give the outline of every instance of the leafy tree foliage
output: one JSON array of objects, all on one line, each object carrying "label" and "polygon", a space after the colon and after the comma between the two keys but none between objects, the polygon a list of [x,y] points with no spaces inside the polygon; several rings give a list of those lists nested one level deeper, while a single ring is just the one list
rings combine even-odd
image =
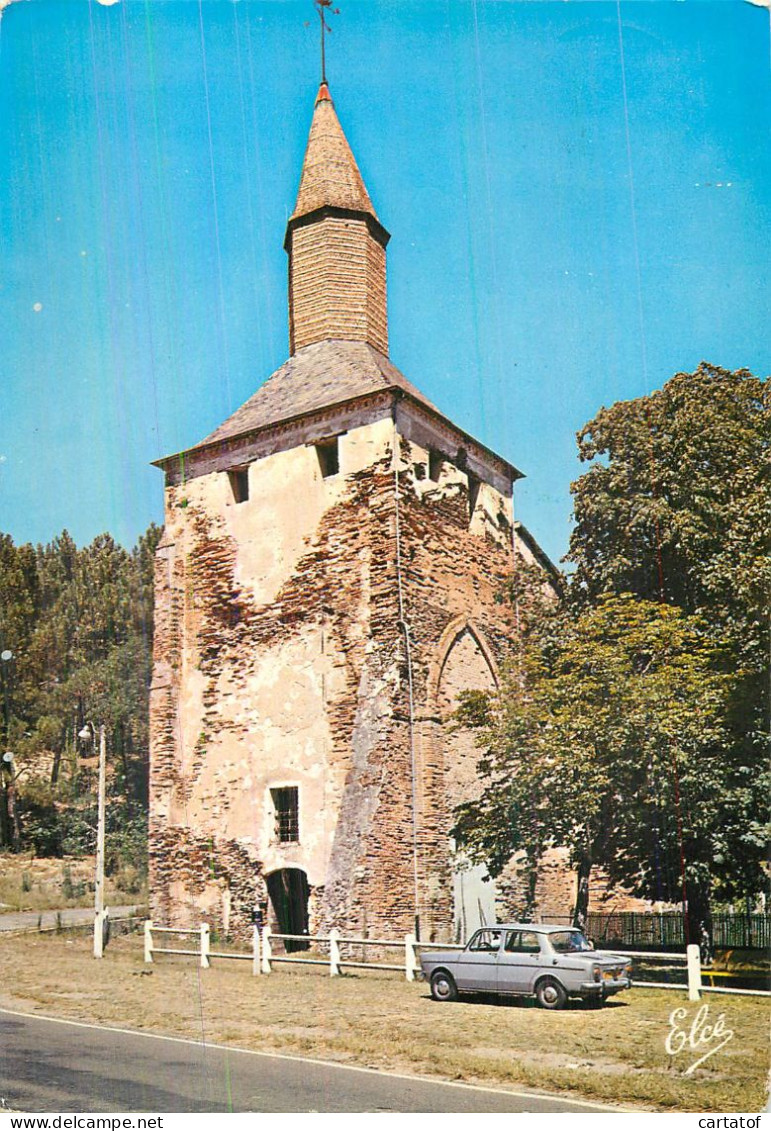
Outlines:
[{"label": "leafy tree foliage", "polygon": [[467,698],[460,717],[481,728],[487,786],[480,802],[461,811],[457,833],[497,873],[515,850],[524,850],[534,869],[546,846],[566,845],[579,872],[581,911],[593,862],[649,898],[679,900],[684,870],[691,921],[709,923],[709,897],[732,899],[760,891],[770,785],[766,741],[771,523],[769,505],[769,386],[746,371],[731,372],[702,363],[694,374],[678,374],[652,395],[603,409],[578,434],[580,458],[593,466],[573,485],[575,524],[568,558],[574,565],[560,608],[544,609],[528,577],[512,595],[525,611],[526,644],[496,699]]},{"label": "leafy tree foliage", "polygon": [[[626,596],[603,599],[578,617],[558,613],[506,672],[500,691],[490,699],[467,696],[459,713],[461,721],[480,727],[486,755],[482,767],[488,782],[481,802],[461,809],[458,830],[463,841],[487,860],[494,875],[500,872],[514,852],[524,850],[533,870],[547,847],[567,847],[579,876],[579,915],[587,911],[589,873],[593,864],[602,862],[613,880],[627,884],[637,893],[660,901],[681,899],[681,841],[686,860],[701,861],[709,857],[719,795],[723,784],[723,752],[727,738],[724,715],[733,680],[723,669],[724,658],[701,621],[674,608]],[[695,895],[709,879],[693,864],[688,878]]]},{"label": "leafy tree foliage", "polygon": [[[93,850],[95,761],[78,758],[89,753],[76,737],[87,719],[106,726],[108,758],[107,863],[121,855],[141,862],[147,804],[148,694],[151,666],[153,594],[153,555],[161,531],[153,524],[129,553],[105,533],[80,551],[66,530],[48,546],[15,546],[9,535],[0,535],[0,644],[14,656],[2,663],[4,748],[15,753],[15,774],[5,776],[4,843],[31,847],[44,854]],[[8,819],[8,789],[16,793],[17,822]]]},{"label": "leafy tree foliage", "polygon": [[583,608],[604,593],[630,592],[644,598],[664,600],[690,613],[704,612],[732,636],[744,665],[755,671],[766,667],[768,652],[768,604],[771,591],[771,518],[768,502],[771,491],[769,385],[744,370],[730,372],[703,362],[693,374],[678,374],[652,395],[604,408],[578,434],[579,458],[593,465],[573,486],[575,524],[568,559],[576,565],[569,592],[573,604]]},{"label": "leafy tree foliage", "polygon": [[768,838],[768,799],[771,789],[768,765],[769,611],[771,600],[771,465],[769,461],[771,385],[745,370],[732,372],[703,362],[693,374],[679,373],[651,396],[605,408],[578,435],[580,458],[593,466],[573,485],[575,520],[569,558],[577,566],[568,592],[575,608],[590,606],[602,594],[630,591],[643,598],[657,598],[703,618],[729,650],[736,681],[724,719],[732,737],[726,751],[720,814],[716,821],[711,863],[717,896],[728,899],[757,892],[763,886],[760,865]]}]

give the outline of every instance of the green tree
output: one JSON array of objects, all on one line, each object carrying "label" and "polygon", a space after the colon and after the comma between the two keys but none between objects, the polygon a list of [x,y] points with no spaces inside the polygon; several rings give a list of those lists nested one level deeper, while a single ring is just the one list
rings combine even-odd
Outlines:
[{"label": "green tree", "polygon": [[755,626],[758,612],[767,610],[769,579],[769,386],[745,370],[732,372],[702,363],[693,374],[679,373],[651,395],[604,408],[578,433],[579,459],[593,465],[572,487],[575,523],[568,558],[576,566],[571,581],[572,601],[584,604],[607,592],[631,592],[650,599],[664,599],[690,612],[712,605],[725,620],[733,614],[743,625]]},{"label": "green tree", "polygon": [[723,754],[728,736],[723,718],[734,679],[723,670],[724,658],[703,622],[674,608],[625,596],[605,599],[578,616],[556,613],[538,639],[532,639],[507,672],[495,697],[467,696],[458,715],[463,723],[479,727],[486,787],[480,801],[461,808],[456,834],[468,849],[486,861],[495,876],[515,852],[524,851],[533,873],[546,847],[566,847],[579,876],[576,919],[587,914],[591,867],[601,863],[613,880],[626,884],[637,894],[662,901],[682,898],[681,844],[687,862],[686,877],[694,922],[708,920],[709,866],[724,774]]},{"label": "green tree", "polygon": [[480,802],[459,812],[458,836],[497,874],[515,850],[524,850],[533,876],[545,845],[566,845],[579,872],[579,913],[584,907],[593,862],[650,899],[688,900],[690,927],[709,921],[709,900],[750,896],[761,890],[769,792],[767,737],[771,515],[769,507],[769,385],[745,371],[731,372],[702,363],[694,374],[678,374],[652,395],[603,409],[578,433],[579,455],[592,466],[573,486],[575,523],[568,558],[574,565],[560,609],[545,610],[533,578],[517,578],[511,590],[527,630],[522,652],[495,700],[468,696],[460,717],[480,727],[486,788]]},{"label": "green tree", "polygon": [[573,486],[575,522],[568,558],[576,567],[567,593],[573,609],[589,608],[604,594],[628,591],[644,598],[657,599],[701,616],[730,653],[735,682],[724,720],[731,736],[724,753],[724,777],[711,863],[715,895],[725,900],[755,894],[764,884],[760,867],[768,837],[768,798],[771,793],[768,756],[769,612],[771,601],[771,465],[769,458],[771,384],[744,370],[732,372],[703,362],[694,373],[679,373],[652,395],[603,409],[578,434],[580,459],[593,465]]},{"label": "green tree", "polygon": [[[160,530],[152,525],[130,553],[104,533],[80,551],[66,531],[47,546],[14,546],[8,535],[0,535],[0,634],[5,646],[13,651],[13,661],[3,668],[5,743],[16,755],[22,836],[39,851],[89,851],[92,838],[90,814],[96,771],[78,767],[78,733],[87,717],[107,726],[108,764],[108,842],[135,844],[147,820],[148,698],[151,662],[153,597],[152,564]],[[42,751],[52,768],[47,782],[40,780],[36,766]],[[3,807],[2,844],[14,839]]]}]

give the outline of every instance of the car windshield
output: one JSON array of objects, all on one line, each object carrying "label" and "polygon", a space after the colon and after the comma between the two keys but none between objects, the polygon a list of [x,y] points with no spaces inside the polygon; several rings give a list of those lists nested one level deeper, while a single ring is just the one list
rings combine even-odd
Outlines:
[{"label": "car windshield", "polygon": [[550,942],[553,949],[559,953],[565,953],[586,951],[590,951],[592,948],[590,943],[580,931],[575,930],[555,932],[550,934]]},{"label": "car windshield", "polygon": [[467,949],[471,951],[477,951],[494,952],[498,950],[500,945],[501,930],[484,929],[477,932],[472,938],[468,944]]}]

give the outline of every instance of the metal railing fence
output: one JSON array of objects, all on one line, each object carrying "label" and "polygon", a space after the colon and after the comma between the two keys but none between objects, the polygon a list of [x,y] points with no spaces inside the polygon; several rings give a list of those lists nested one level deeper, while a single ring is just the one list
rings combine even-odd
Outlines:
[{"label": "metal railing fence", "polygon": [[[681,911],[659,912],[635,912],[589,913],[584,929],[587,936],[593,939],[596,945],[623,946],[638,948],[671,948],[681,950],[685,947],[685,932],[684,917]],[[719,949],[750,949],[771,950],[771,916],[764,914],[735,914],[719,912],[712,915],[712,946]],[[543,923],[571,925],[570,916],[542,915]]]}]

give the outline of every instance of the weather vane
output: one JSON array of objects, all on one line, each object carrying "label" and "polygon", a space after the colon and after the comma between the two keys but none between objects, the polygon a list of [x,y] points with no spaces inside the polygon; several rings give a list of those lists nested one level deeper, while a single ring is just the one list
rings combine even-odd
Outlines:
[{"label": "weather vane", "polygon": [[326,83],[325,55],[325,35],[332,30],[326,19],[326,13],[339,14],[339,8],[333,8],[332,5],[333,0],[313,0],[315,6],[318,12],[320,20],[321,48],[321,79],[322,83]]}]

